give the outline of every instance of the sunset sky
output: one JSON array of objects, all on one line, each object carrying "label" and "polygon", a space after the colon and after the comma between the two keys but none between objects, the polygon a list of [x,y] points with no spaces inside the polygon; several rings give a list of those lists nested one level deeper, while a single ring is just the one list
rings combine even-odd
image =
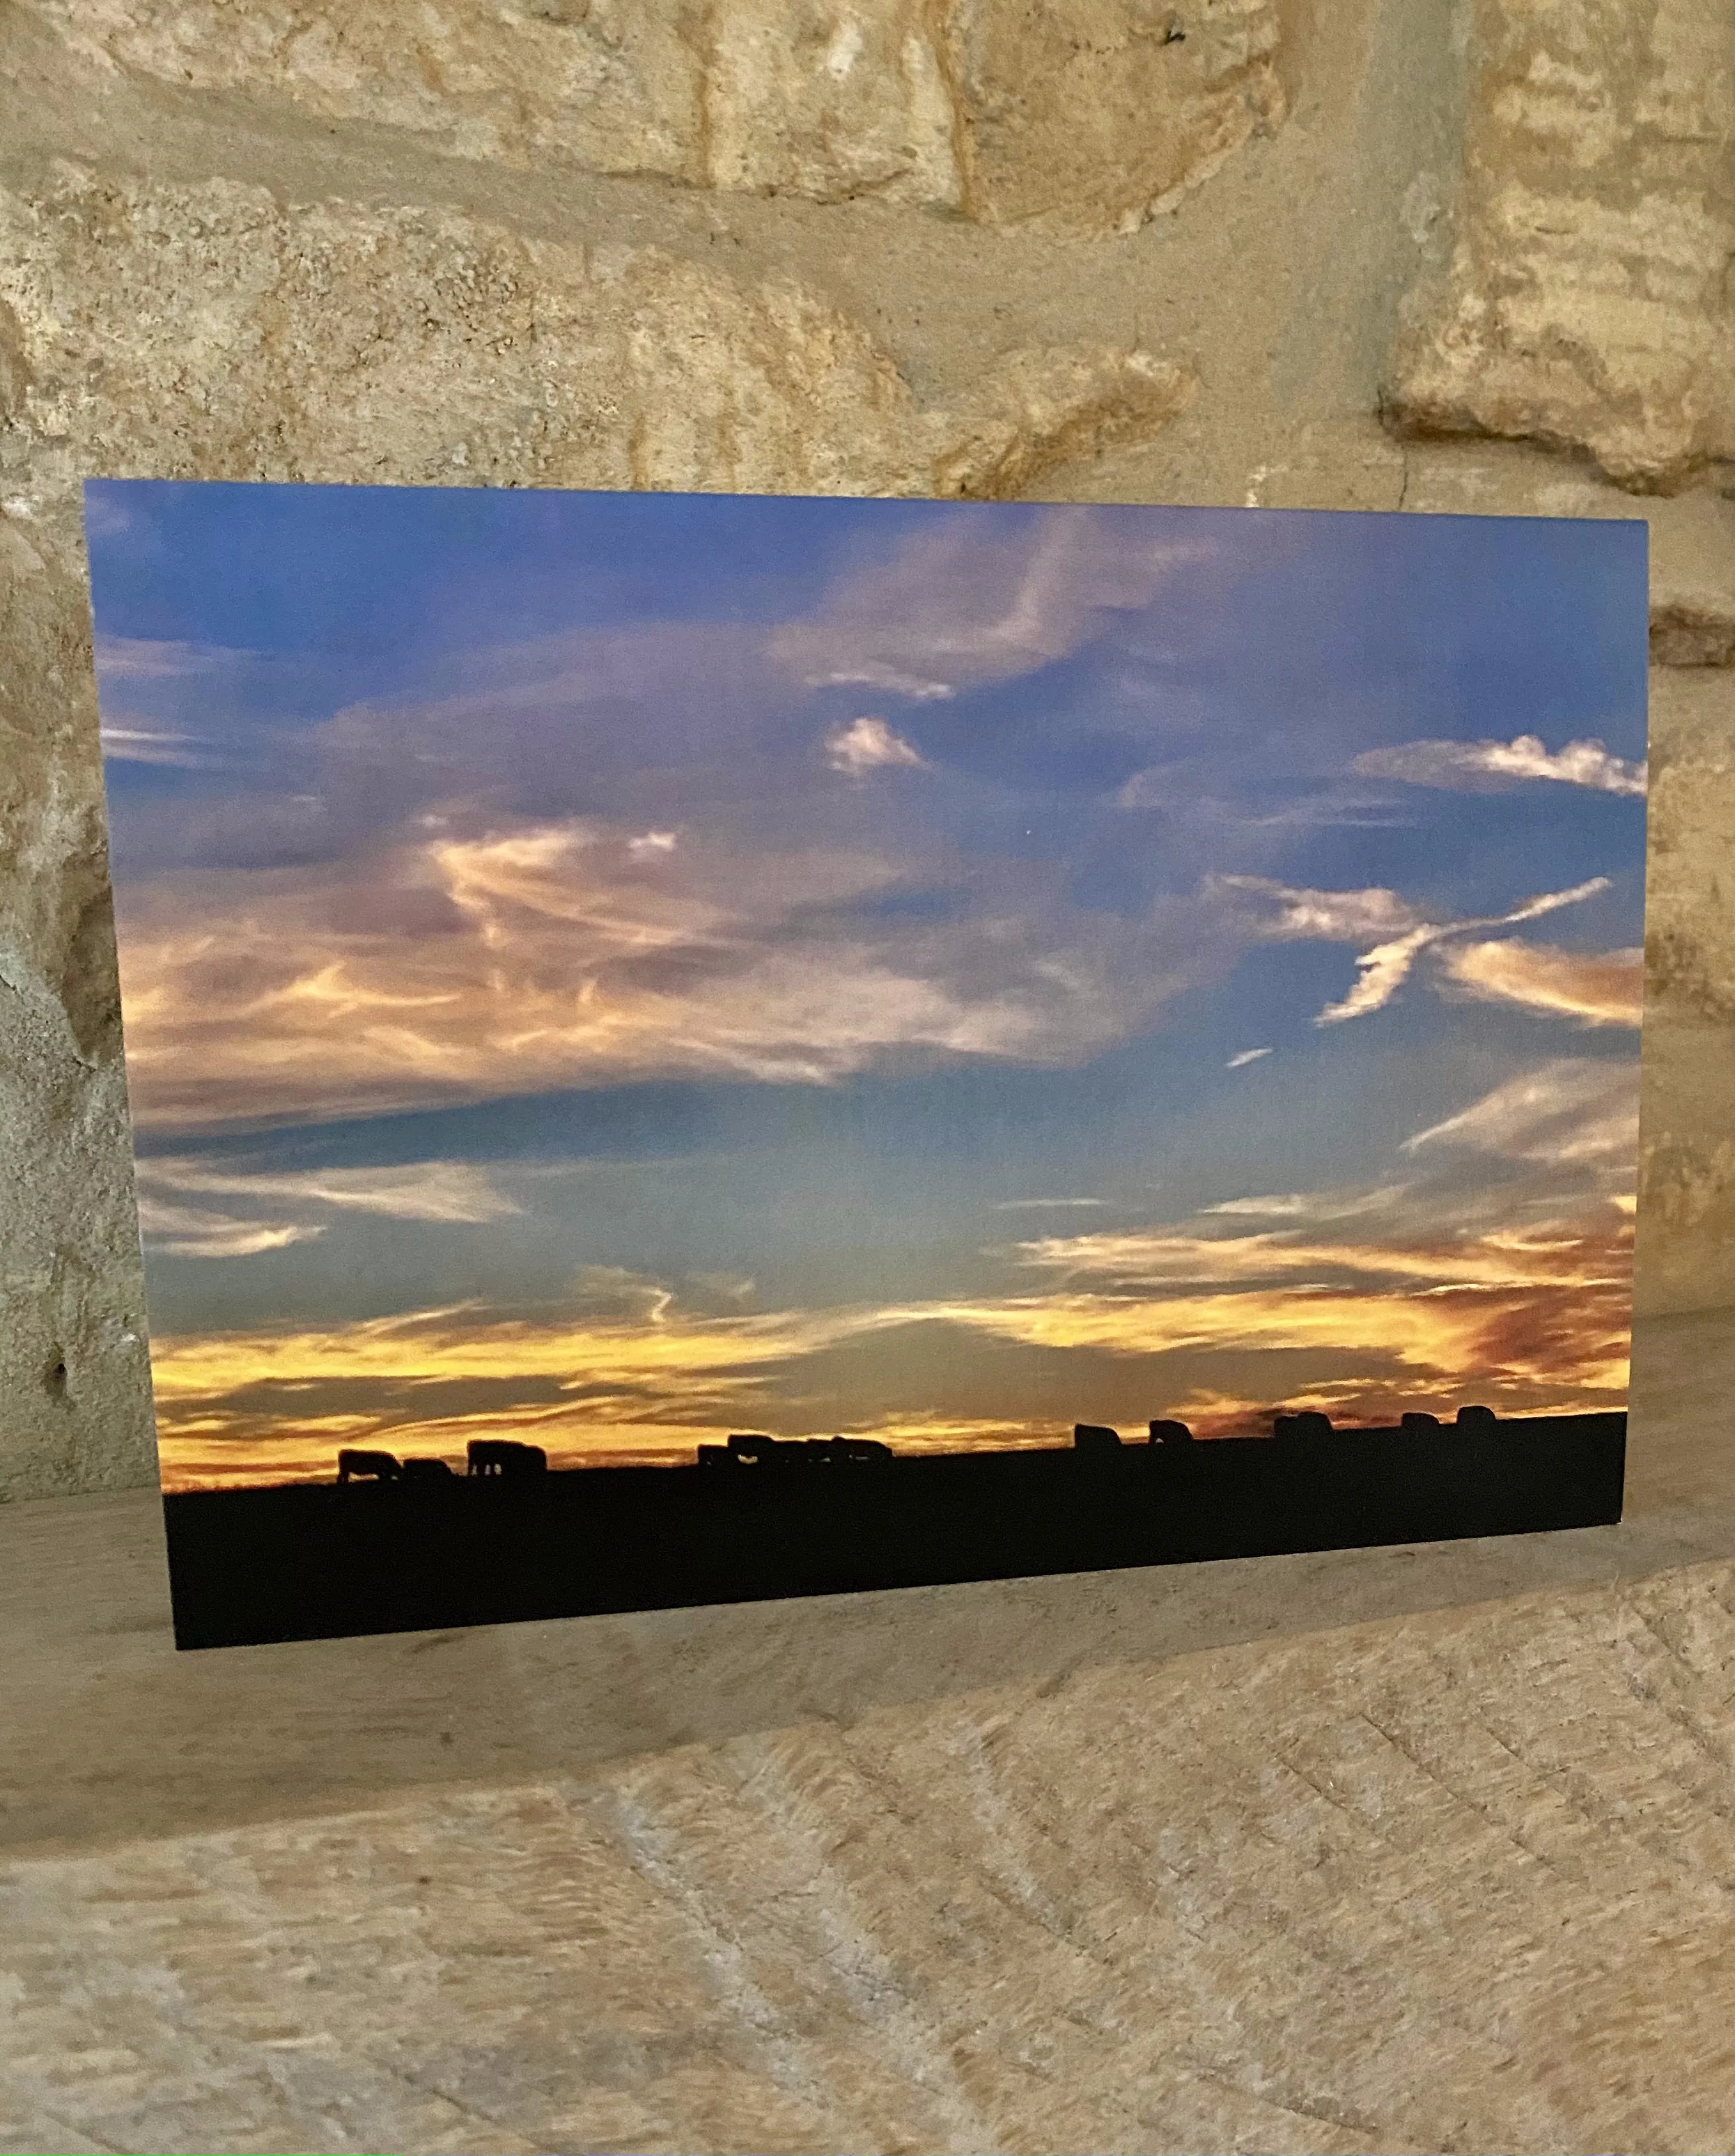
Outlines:
[{"label": "sunset sky", "polygon": [[730,1430],[872,1434],[910,1448],[1063,1441],[1075,1420],[1255,1429],[1275,1406],[1318,1405],[1348,1422],[1482,1399],[1507,1413],[1624,1404],[1635,1129],[1644,826],[1645,552],[1642,523],[100,481],[86,491],[125,1011],[166,1484],[329,1477],[340,1444],[461,1458],[471,1435],[522,1436],[561,1464],[680,1459]]}]

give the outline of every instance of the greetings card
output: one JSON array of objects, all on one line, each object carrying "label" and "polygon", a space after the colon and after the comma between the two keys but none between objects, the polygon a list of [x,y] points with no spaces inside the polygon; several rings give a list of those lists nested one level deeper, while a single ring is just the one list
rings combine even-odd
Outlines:
[{"label": "greetings card", "polygon": [[95,481],[86,495],[127,1056],[177,1638],[198,1646],[1585,1525],[1619,1517],[1625,1429],[1644,855],[1646,559],[1642,523],[1110,507]]}]

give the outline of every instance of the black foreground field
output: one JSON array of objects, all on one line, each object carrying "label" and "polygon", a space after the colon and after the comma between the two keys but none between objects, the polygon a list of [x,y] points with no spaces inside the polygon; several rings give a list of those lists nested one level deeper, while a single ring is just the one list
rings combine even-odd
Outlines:
[{"label": "black foreground field", "polygon": [[1627,1417],[1619,1412],[1413,1430],[1388,1428],[1150,1445],[908,1456],[865,1464],[603,1468],[528,1476],[280,1487],[171,1495],[164,1499],[177,1645],[195,1648],[500,1622],[1584,1527],[1620,1519]]}]

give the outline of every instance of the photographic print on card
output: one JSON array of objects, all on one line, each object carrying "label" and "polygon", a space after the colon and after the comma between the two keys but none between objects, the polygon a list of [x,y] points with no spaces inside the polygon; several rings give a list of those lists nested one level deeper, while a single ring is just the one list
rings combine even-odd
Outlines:
[{"label": "photographic print on card", "polygon": [[1644,868],[1646,557],[1642,523],[1179,509],[95,481],[86,495],[128,1065],[177,1638],[198,1645],[706,1603],[1589,1524],[1619,1517],[1625,1428]]}]

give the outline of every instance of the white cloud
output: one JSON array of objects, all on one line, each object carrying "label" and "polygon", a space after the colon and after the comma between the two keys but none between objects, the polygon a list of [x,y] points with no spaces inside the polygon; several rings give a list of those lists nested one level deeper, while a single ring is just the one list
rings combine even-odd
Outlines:
[{"label": "white cloud", "polygon": [[[881,896],[911,887],[911,860],[803,841],[793,831],[778,853],[688,837],[654,876],[630,860],[623,834],[579,819],[460,839],[427,834],[360,858],[337,878],[321,862],[262,880],[243,869],[162,880],[134,899],[122,946],[131,1088],[145,1127],[239,1116],[307,1116],[674,1075],[823,1084],[883,1063],[979,1056],[1065,1066],[1151,1022],[1165,1001],[1224,956],[1184,908],[1112,921],[1069,903],[1034,904],[1024,874],[978,875],[961,911],[883,911]],[[934,856],[932,880],[944,881],[952,864]]]},{"label": "white cloud", "polygon": [[1357,1190],[1255,1195],[1223,1202],[1202,1209],[1202,1216],[1222,1216],[1323,1222],[1354,1218],[1392,1209],[1408,1194],[1408,1185],[1396,1185]]},{"label": "white cloud", "polygon": [[827,740],[828,759],[835,769],[858,776],[879,768],[926,768],[925,761],[911,743],[894,732],[884,718],[865,715],[833,730]]},{"label": "white cloud", "polygon": [[299,1242],[314,1240],[324,1232],[321,1226],[249,1220],[197,1209],[163,1204],[141,1193],[138,1209],[141,1233],[148,1247],[164,1255],[195,1259],[234,1259],[280,1249]]},{"label": "white cloud", "polygon": [[102,753],[107,760],[165,767],[191,768],[212,767],[218,760],[201,751],[199,737],[179,732],[105,726],[100,729],[99,738]]},{"label": "white cloud", "polygon": [[916,701],[941,701],[952,698],[957,693],[952,685],[907,674],[891,665],[870,661],[833,671],[814,681],[813,686],[863,686]]},{"label": "white cloud", "polygon": [[1178,798],[1186,798],[1170,768],[1156,765],[1135,773],[1123,783],[1114,796],[1115,805],[1125,808],[1160,808],[1168,807]]},{"label": "white cloud", "polygon": [[1609,877],[1599,876],[1562,891],[1539,894],[1501,916],[1431,923],[1395,893],[1383,887],[1336,891],[1289,887],[1263,877],[1221,875],[1207,878],[1206,894],[1251,906],[1255,912],[1255,932],[1267,939],[1358,942],[1369,934],[1385,934],[1356,957],[1357,978],[1345,996],[1316,1014],[1316,1025],[1335,1024],[1383,1009],[1408,979],[1421,952],[1450,938],[1478,930],[1520,925],[1597,896],[1612,887]]},{"label": "white cloud", "polygon": [[1325,1007],[1315,1016],[1316,1025],[1338,1024],[1378,1010],[1389,1003],[1408,978],[1419,951],[1449,931],[1424,925],[1356,956],[1357,979],[1342,999]]},{"label": "white cloud", "polygon": [[570,1285],[576,1301],[584,1307],[617,1314],[649,1325],[662,1326],[675,1302],[674,1292],[664,1283],[622,1265],[587,1264],[579,1267]]},{"label": "white cloud", "polygon": [[679,844],[678,834],[673,832],[652,830],[629,839],[627,845],[627,852],[633,860],[641,861],[654,860],[673,853]]},{"label": "white cloud", "polygon": [[137,639],[98,634],[93,645],[95,670],[101,680],[169,680],[215,675],[249,662],[254,655],[244,649],[222,646],[203,645],[184,640]]},{"label": "white cloud", "polygon": [[1371,937],[1389,937],[1422,926],[1422,917],[1414,908],[1389,889],[1379,887],[1340,891],[1289,887],[1266,877],[1214,875],[1205,879],[1207,897],[1224,897],[1255,910],[1255,932],[1267,939],[1359,942]]},{"label": "white cloud", "polygon": [[[137,1164],[141,1190],[167,1190],[182,1196],[237,1197],[367,1213],[393,1219],[447,1224],[480,1224],[515,1215],[522,1209],[494,1186],[483,1171],[465,1163],[439,1161],[396,1167],[280,1172],[213,1169],[194,1158],[146,1157]],[[188,1214],[187,1219],[208,1218]]]},{"label": "white cloud", "polygon": [[1434,787],[1474,790],[1527,780],[1548,780],[1621,795],[1642,796],[1646,791],[1646,767],[1612,755],[1599,739],[1578,739],[1551,753],[1538,737],[1522,734],[1511,742],[1426,740],[1368,751],[1355,758],[1351,767],[1358,773]]},{"label": "white cloud", "polygon": [[994,1210],[1015,1210],[1044,1209],[1096,1209],[1108,1207],[1109,1201],[1092,1197],[1064,1197],[1060,1198],[1037,1198],[998,1202]]},{"label": "white cloud", "polygon": [[1630,1170],[1636,1159],[1639,1072],[1635,1063],[1561,1059],[1550,1062],[1505,1082],[1460,1112],[1405,1141],[1407,1152],[1442,1143],[1465,1147],[1507,1158],[1558,1166],[1620,1167]]},{"label": "white cloud", "polygon": [[769,647],[774,659],[810,685],[860,683],[921,697],[939,697],[979,683],[1014,678],[1064,656],[1094,636],[1108,612],[1146,607],[1178,570],[1215,552],[1209,542],[1140,536],[1094,507],[1068,505],[1027,516],[1014,528],[988,526],[969,514],[940,521],[906,542],[890,559],[840,578],[814,616],[775,629]]},{"label": "white cloud", "polygon": [[1239,1052],[1226,1061],[1225,1068],[1231,1070],[1240,1069],[1271,1055],[1275,1051],[1270,1047],[1260,1047]]}]

